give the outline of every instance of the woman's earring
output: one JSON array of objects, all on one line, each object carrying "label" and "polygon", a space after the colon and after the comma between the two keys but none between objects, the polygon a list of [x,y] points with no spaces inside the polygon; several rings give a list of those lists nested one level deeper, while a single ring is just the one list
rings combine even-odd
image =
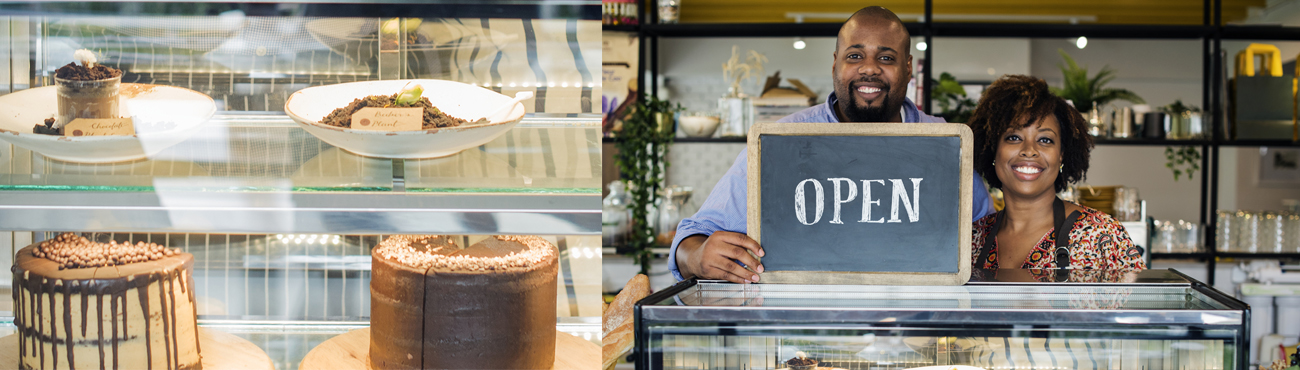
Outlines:
[{"label": "woman's earring", "polygon": [[1060,171],[1063,172],[1064,168],[1064,164],[1063,163],[1060,167]]}]

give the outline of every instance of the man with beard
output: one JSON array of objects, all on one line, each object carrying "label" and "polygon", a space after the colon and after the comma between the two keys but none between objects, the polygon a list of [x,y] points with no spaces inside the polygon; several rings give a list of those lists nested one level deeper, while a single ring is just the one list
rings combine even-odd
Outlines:
[{"label": "man with beard", "polygon": [[[881,7],[867,7],[858,11],[845,22],[838,35],[832,68],[834,88],[826,103],[811,107],[783,118],[777,122],[860,122],[943,123],[943,119],[921,113],[905,95],[911,76],[910,35],[905,26],[893,12]],[[669,267],[678,280],[694,277],[726,280],[736,283],[758,282],[763,266],[753,256],[763,257],[764,253],[760,245],[747,235],[747,150],[742,150],[733,165],[719,181],[699,211],[679,224],[670,254]],[[976,172],[973,177],[973,220],[994,212],[985,186]]]}]

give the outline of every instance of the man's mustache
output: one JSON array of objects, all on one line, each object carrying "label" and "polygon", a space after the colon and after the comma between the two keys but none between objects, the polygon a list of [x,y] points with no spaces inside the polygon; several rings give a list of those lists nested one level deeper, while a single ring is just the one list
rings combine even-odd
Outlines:
[{"label": "man's mustache", "polygon": [[889,88],[892,85],[884,79],[867,77],[868,78],[861,78],[855,79],[849,83],[849,91],[856,91],[859,89],[853,85],[855,84],[862,83],[880,83],[880,92],[884,92],[884,95],[889,95]]},{"label": "man's mustache", "polygon": [[851,82],[850,86],[852,90],[856,90],[856,87],[852,86],[861,83],[877,83],[881,85],[879,88],[884,92],[888,92],[891,88],[891,84],[889,82],[879,78],[873,77],[865,77],[856,79]]}]

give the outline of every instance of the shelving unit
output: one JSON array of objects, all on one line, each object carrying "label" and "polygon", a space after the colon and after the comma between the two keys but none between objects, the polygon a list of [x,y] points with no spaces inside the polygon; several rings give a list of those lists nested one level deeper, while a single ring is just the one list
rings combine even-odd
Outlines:
[{"label": "shelving unit", "polygon": [[[1221,25],[1222,0],[1203,0],[1203,25],[1130,25],[995,23],[932,23],[932,0],[925,0],[925,22],[905,23],[913,37],[923,37],[930,46],[933,37],[1054,38],[1076,37],[1130,39],[1178,39],[1202,41],[1202,102],[1209,125],[1208,137],[1197,140],[1131,139],[1097,138],[1096,145],[1141,146],[1199,146],[1202,154],[1201,167],[1206,175],[1201,178],[1200,223],[1205,225],[1206,253],[1152,253],[1152,259],[1201,259],[1207,261],[1208,283],[1214,284],[1215,262],[1222,257],[1247,258],[1291,258],[1300,254],[1244,254],[1219,252],[1214,244],[1215,222],[1214,212],[1218,207],[1219,147],[1249,147],[1270,146],[1299,147],[1300,143],[1287,140],[1229,140],[1223,136],[1225,124],[1221,109],[1225,97],[1221,95],[1225,60],[1221,60],[1221,40],[1259,40],[1292,41],[1300,40],[1300,28],[1268,26],[1243,26]],[[712,37],[835,37],[841,23],[703,24],[658,24],[651,11],[651,18],[643,17],[642,27],[606,27],[606,29],[636,32],[642,40],[642,65],[651,75],[659,74],[657,38]],[[741,143],[743,139],[677,138],[680,143]],[[930,82],[928,78],[924,83],[924,102],[919,102],[927,112],[931,104],[929,100]],[[659,91],[656,83],[645,84],[645,73],[640,73],[637,80],[653,94]],[[931,71],[931,47],[924,51],[924,70]],[[643,0],[642,9],[648,4],[653,10],[654,0]],[[648,66],[644,61],[647,53],[651,60]]]}]

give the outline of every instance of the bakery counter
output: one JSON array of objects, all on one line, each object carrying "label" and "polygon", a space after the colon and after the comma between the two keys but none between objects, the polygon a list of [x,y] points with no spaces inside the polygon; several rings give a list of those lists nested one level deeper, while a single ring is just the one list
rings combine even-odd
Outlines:
[{"label": "bakery counter", "polygon": [[686,281],[648,297],[636,304],[636,367],[643,369],[695,369],[699,368],[780,369],[800,351],[826,368],[869,369],[903,369],[926,366],[959,365],[991,369],[1036,368],[1065,369],[1087,368],[1238,369],[1247,365],[1249,308],[1243,303],[1173,270],[1115,271],[1079,270],[1060,273],[1053,271],[1003,270],[974,272],[971,282],[963,286],[854,286],[761,284],[739,285],[716,281]]},{"label": "bakery counter", "polygon": [[[232,334],[248,341],[262,349],[271,360],[277,370],[296,370],[302,360],[312,349],[330,339],[353,330],[365,328],[369,326],[367,321],[320,321],[312,322],[290,321],[251,321],[229,320],[199,320],[200,327]],[[591,342],[600,346],[601,325],[598,316],[588,318],[560,318],[557,323],[557,330]],[[0,321],[0,337],[14,334],[16,329],[10,317]]]},{"label": "bakery counter", "polygon": [[229,115],[214,116],[196,135],[140,161],[99,164],[63,162],[5,142],[0,145],[0,223],[15,231],[75,230],[79,231],[158,232],[221,230],[229,232],[367,234],[408,233],[503,234],[598,234],[600,202],[600,151],[598,118],[534,115],[491,142],[447,157],[434,159],[382,159],[359,156],[323,142],[283,115]]}]

